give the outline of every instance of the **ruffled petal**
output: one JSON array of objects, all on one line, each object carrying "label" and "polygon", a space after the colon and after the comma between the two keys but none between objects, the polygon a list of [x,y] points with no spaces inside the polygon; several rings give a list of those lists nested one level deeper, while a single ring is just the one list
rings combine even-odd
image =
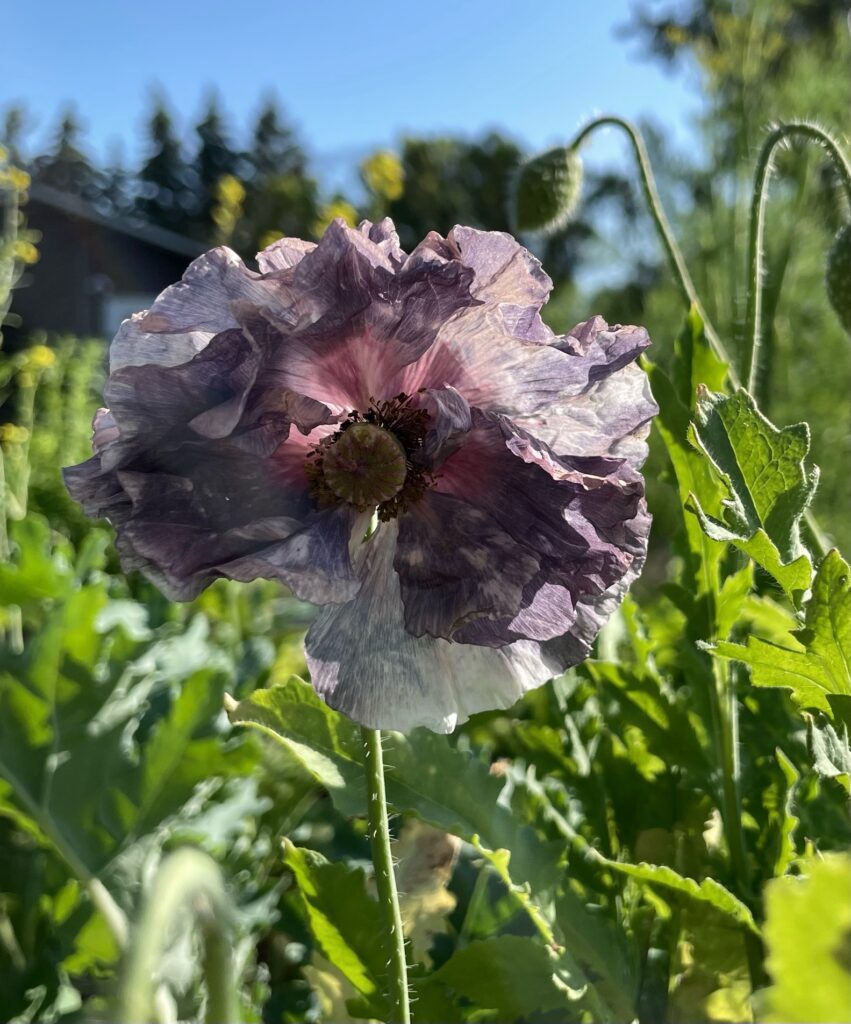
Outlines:
[{"label": "ruffled petal", "polygon": [[405,730],[421,725],[438,732],[449,732],[477,711],[512,706],[525,692],[552,677],[554,660],[542,657],[539,646],[527,640],[495,650],[426,637],[416,638],[404,628],[398,578],[392,569],[398,528],[393,523],[380,526],[378,533],[355,554],[363,585],[354,601],[322,610],[308,632],[305,645],[312,683],[318,694],[331,706],[370,728]]},{"label": "ruffled petal", "polygon": [[[498,591],[501,604],[491,600],[495,592],[489,581],[490,563],[483,552],[478,566],[467,568],[466,600],[478,613],[450,623],[447,615],[441,635],[466,643],[498,646],[524,637],[549,641],[571,627],[576,609],[585,598],[601,595],[625,576],[631,568],[637,550],[646,550],[647,534],[635,535],[631,529],[644,494],[641,477],[621,459],[558,457],[542,443],[505,420],[473,411],[473,427],[462,446],[442,464],[437,488],[484,512],[522,548],[536,570],[512,581],[516,586]],[[441,545],[438,537],[433,547],[419,537],[415,548],[420,587],[426,586],[428,567],[434,580],[441,580],[441,558],[428,557]],[[409,564],[401,558],[397,563],[407,615],[411,594],[408,586]],[[439,534],[442,524],[426,521],[417,526],[428,525]],[[408,523],[402,522],[401,540],[407,540]],[[499,552],[507,547],[502,542],[495,557],[499,565]]]},{"label": "ruffled petal", "polygon": [[212,250],[195,260],[187,269],[181,281],[162,292],[150,309],[124,321],[110,348],[110,367],[113,371],[123,366],[155,363],[164,366],[175,366],[192,358],[217,334],[238,326],[233,310],[234,304],[245,304],[270,310],[282,316],[285,312],[286,296],[279,294],[274,282],[247,269],[237,254],[224,246]]},{"label": "ruffled petal", "polygon": [[646,374],[634,363],[593,384],[578,395],[532,414],[516,417],[515,422],[548,444],[556,453],[566,455],[600,455],[613,458],[627,459],[634,468],[640,469],[648,455],[647,439],[653,418],[658,412]]},{"label": "ruffled petal", "polygon": [[626,526],[625,534],[632,558],[631,564],[623,577],[602,593],[583,595],[578,604],[570,631],[541,644],[541,656],[551,664],[565,668],[578,664],[590,654],[594,640],[601,629],[620,605],[629,588],[643,570],[647,552],[647,545],[652,519],[647,510],[646,502],[642,500],[639,504],[635,517]]},{"label": "ruffled petal", "polygon": [[584,381],[573,359],[555,347],[517,339],[509,333],[501,310],[492,304],[470,308],[444,326],[434,344],[415,362],[405,368],[387,388],[391,392],[415,393],[422,388],[455,388],[469,404],[486,411],[512,416],[531,413],[555,403],[565,394],[580,390]]},{"label": "ruffled petal", "polygon": [[452,638],[463,625],[482,616],[490,618],[513,614],[520,607],[524,586],[539,573],[539,559],[534,552],[512,536],[486,511],[449,494],[429,492],[401,518],[394,566],[401,580],[401,593],[405,608],[405,627],[413,635]]},{"label": "ruffled petal", "polygon": [[431,470],[438,469],[446,457],[462,443],[464,437],[471,429],[472,422],[470,404],[453,388],[427,389],[422,398],[422,406],[429,414],[428,430],[423,442],[423,455]]},{"label": "ruffled petal", "polygon": [[296,238],[288,237],[281,237],[256,255],[256,259],[261,272],[265,274],[277,271],[290,270],[306,255],[316,249],[316,244]]},{"label": "ruffled petal", "polygon": [[65,471],[65,480],[71,494],[93,518],[107,517],[117,530],[119,551],[125,571],[142,570],[173,600],[191,600],[216,578],[250,579],[259,577],[277,580],[287,585],[302,599],[319,603],[350,600],[359,587],[349,556],[349,541],[358,515],[348,506],[317,511],[308,497],[272,459],[261,459],[219,442],[215,448],[199,443],[157,453],[143,452],[118,471],[104,470],[99,456]]},{"label": "ruffled petal", "polygon": [[394,382],[408,365],[420,358],[431,346],[444,324],[457,312],[476,303],[470,293],[471,271],[458,263],[433,264],[400,262],[401,250],[386,225],[371,225],[366,230],[352,230],[339,221],[329,227],[318,246],[296,266],[286,287],[292,293],[294,306],[311,304],[314,315],[300,319],[297,329],[269,318],[283,337],[270,372],[277,384],[342,410],[366,409],[372,399],[383,400],[398,393]]},{"label": "ruffled petal", "polygon": [[410,260],[457,261],[471,269],[474,275],[470,292],[482,303],[498,309],[502,325],[511,336],[519,339],[550,343],[555,336],[543,323],[539,314],[552,289],[552,281],[544,271],[539,260],[507,233],[455,226],[445,239],[432,231],[411,255]]}]

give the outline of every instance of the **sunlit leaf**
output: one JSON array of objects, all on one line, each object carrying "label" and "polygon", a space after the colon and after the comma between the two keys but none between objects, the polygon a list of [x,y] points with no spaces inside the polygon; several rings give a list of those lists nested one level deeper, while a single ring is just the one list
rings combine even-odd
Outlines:
[{"label": "sunlit leaf", "polygon": [[766,963],[774,983],[764,996],[765,1009],[758,1018],[768,1024],[830,1024],[848,1020],[851,1009],[851,898],[851,856],[834,854],[810,861],[807,875],[803,877],[786,876],[769,882],[765,892],[766,920],[764,932],[768,951]]},{"label": "sunlit leaf", "polygon": [[361,995],[368,999],[377,1017],[386,1014],[386,954],[384,941],[385,925],[379,904],[367,893],[365,871],[343,863],[331,863],[317,853],[297,847],[285,839],[284,846],[284,862],[293,873],[303,911],[309,923],[311,932],[325,957],[332,962]]},{"label": "sunlit leaf", "polygon": [[439,983],[452,989],[456,994],[472,1001],[476,1006],[496,1012],[500,1021],[511,1021],[525,1018],[532,1014],[561,1010],[570,1021],[571,991],[558,976],[558,961],[555,955],[539,942],[521,936],[505,935],[474,942],[454,954],[430,979],[430,984]]},{"label": "sunlit leaf", "polygon": [[849,738],[847,725],[842,721],[836,729],[828,722],[817,723],[815,719],[810,717],[807,724],[808,748],[813,761],[813,768],[822,778],[835,779],[847,792],[851,792],[851,744]]},{"label": "sunlit leaf", "polygon": [[[510,850],[513,884],[551,885],[554,878],[553,848],[542,842],[505,807],[500,799],[502,784],[482,761],[453,747],[446,738],[421,728],[407,734],[385,733],[385,776],[388,802],[396,811],[413,814],[430,824],[492,850]],[[342,814],[365,816],[366,806],[359,727],[327,706],[305,682],[293,676],[287,683],[258,691],[240,703],[229,702],[227,711],[233,723],[256,727],[282,743],[329,792]],[[579,897],[565,889],[556,906],[556,921],[561,934],[560,941],[579,964],[594,971],[604,997],[622,1013],[632,1009],[632,977],[618,935],[607,919],[593,915]],[[447,784],[447,779],[463,780],[463,784]]]},{"label": "sunlit leaf", "polygon": [[812,573],[811,562],[800,540],[800,520],[811,502],[818,482],[818,469],[806,467],[804,461],[809,453],[809,428],[804,424],[778,429],[760,413],[750,395],[741,389],[729,397],[701,387],[689,437],[697,449],[708,458],[723,483],[728,495],[720,519],[705,509],[699,491],[689,497],[688,506],[697,516],[702,528],[711,539],[734,544],[773,576],[791,599],[798,601],[809,586]]},{"label": "sunlit leaf", "polygon": [[807,605],[804,628],[788,634],[786,647],[750,635],[745,645],[721,641],[709,648],[717,656],[743,661],[751,667],[751,681],[758,686],[788,688],[797,704],[803,708],[814,708],[833,716],[834,711],[828,698],[851,699],[851,583],[848,565],[836,551],[831,551],[821,562],[812,585],[812,595]]},{"label": "sunlit leaf", "polygon": [[691,878],[681,875],[669,867],[644,863],[633,864],[600,857],[601,862],[611,869],[619,873],[636,879],[641,882],[658,886],[663,889],[679,893],[690,899],[706,904],[757,934],[758,930],[752,914],[748,907],[722,885],[711,878],[705,878],[699,883]]}]

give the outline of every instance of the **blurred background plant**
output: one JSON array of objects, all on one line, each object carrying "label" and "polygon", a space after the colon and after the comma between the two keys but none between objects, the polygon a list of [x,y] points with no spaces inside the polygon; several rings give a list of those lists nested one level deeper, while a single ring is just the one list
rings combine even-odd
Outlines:
[{"label": "blurred background plant", "polygon": [[[653,338],[654,392],[663,409],[647,475],[656,528],[646,577],[597,645],[596,658],[505,712],[479,716],[448,740],[423,734],[393,741],[388,787],[397,812],[418,1021],[468,1021],[735,1021],[752,1019],[751,988],[764,984],[755,1009],[760,1020],[841,1020],[848,988],[847,916],[840,896],[848,876],[849,708],[837,696],[817,707],[752,684],[737,663],[723,670],[696,643],[722,640],[737,648],[752,633],[800,651],[801,601],[725,542],[705,539],[683,501],[695,489],[707,515],[721,516],[723,489],[685,437],[697,381],[721,391],[725,375],[686,312],[652,228],[632,165],[623,169],[588,168],[574,216],[548,235],[524,235],[556,283],[546,318],[560,332],[593,313],[647,325]],[[165,854],[188,842],[218,863],[233,904],[231,928],[241,1021],[357,1020],[381,1015],[382,953],[376,946],[362,798],[355,784],[339,787],[352,765],[348,733],[292,676],[305,674],[300,643],[311,610],[271,585],[217,584],[190,605],[172,605],[143,579],[121,575],[108,528],[85,520],[65,493],[58,468],[85,458],[104,373],[105,339],[41,333],[7,318],[9,338],[0,355],[0,627],[0,1020],[110,1020],[124,944]],[[0,161],[0,317],[15,309],[14,285],[38,282],[37,237],[25,224],[27,194],[70,197],[90,218],[179,235],[200,247],[226,243],[247,257],[282,234],[315,238],[332,218],[393,217],[406,247],[457,222],[510,231],[512,189],[526,155],[516,141],[492,130],[476,138],[408,137],[359,161],[360,187],[326,189],[278,104],[269,98],[244,133],[233,131],[217,93],[210,93],[190,138],[179,137],[166,95],[158,93],[145,117],[146,152],[137,168],[90,161],[74,114],[64,112],[48,152],[28,152],[25,108],[7,109]],[[851,105],[847,10],[838,0],[691,0],[672,11],[640,4],[625,31],[639,51],[679,74],[699,73],[703,100],[699,148],[672,156],[659,127],[642,125],[666,207],[708,313],[738,365],[743,364],[748,203],[754,159],[770,121],[813,116],[843,132]],[[815,508],[838,546],[851,547],[851,364],[848,339],[825,297],[823,260],[849,214],[830,165],[817,150],[792,144],[778,156],[768,210],[760,407],[776,424],[811,423],[811,459],[823,469]],[[158,1019],[195,1020],[205,1012],[196,937],[180,923],[169,931],[158,973]],[[739,697],[740,857],[719,772],[712,693],[719,670]],[[796,941],[813,920],[824,939],[810,957],[796,956]],[[262,720],[282,741],[232,727],[222,707],[226,690],[233,722]],[[825,1005],[799,1004],[821,963]]]}]

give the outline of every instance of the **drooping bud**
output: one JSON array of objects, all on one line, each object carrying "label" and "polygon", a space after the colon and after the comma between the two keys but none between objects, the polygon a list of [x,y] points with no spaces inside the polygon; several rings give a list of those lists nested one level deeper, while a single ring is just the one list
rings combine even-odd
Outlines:
[{"label": "drooping bud", "polygon": [[841,323],[846,332],[851,336],[851,221],[841,228],[835,237],[828,254],[826,269],[826,287],[829,300]]},{"label": "drooping bud", "polygon": [[578,204],[582,187],[583,169],[581,158],[576,150],[566,147],[556,147],[534,157],[523,164],[516,177],[512,196],[514,225],[517,230],[550,233],[565,225],[573,214]]}]

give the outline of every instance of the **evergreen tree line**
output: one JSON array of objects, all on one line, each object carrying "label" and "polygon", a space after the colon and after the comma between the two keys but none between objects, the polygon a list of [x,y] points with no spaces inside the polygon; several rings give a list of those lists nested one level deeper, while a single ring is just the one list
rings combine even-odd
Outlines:
[{"label": "evergreen tree line", "polygon": [[240,147],[216,95],[209,97],[187,144],[181,139],[164,97],[156,97],[145,123],[144,155],[139,167],[130,170],[119,159],[100,167],[86,155],[80,121],[70,109],[62,114],[48,150],[28,158],[22,151],[27,122],[26,112],[15,106],[5,113],[3,143],[14,159],[28,168],[35,183],[46,185],[87,201],[102,214],[149,223],[210,243],[217,241],[216,207],[228,198],[222,183],[233,179],[241,184],[239,205],[245,243],[250,245],[260,233],[278,228],[288,234],[307,233],[320,215],[320,192],[303,147],[274,99],[265,100],[249,133],[248,144]]},{"label": "evergreen tree line", "polygon": [[[412,249],[431,229],[445,233],[457,222],[494,230],[511,230],[509,192],[525,152],[515,141],[494,131],[472,140],[450,137],[404,138],[397,153],[379,149],[360,164],[361,189],[356,199],[323,191],[299,137],[275,100],[266,99],[246,134],[246,143],[241,145],[216,94],[209,96],[188,140],[181,139],[165,98],[157,96],[145,120],[143,154],[139,167],[129,169],[117,157],[100,166],[87,155],[81,122],[71,109],[62,113],[46,151],[32,155],[25,151],[28,116],[24,109],[14,106],[5,112],[1,141],[17,164],[27,167],[34,181],[82,199],[103,215],[155,225],[196,239],[207,245],[227,243],[249,258],[273,238],[286,235],[315,239],[335,214],[355,224],[360,218],[393,217],[405,246]],[[619,215],[632,222],[637,214],[636,192],[626,179],[610,173],[589,178],[585,194],[586,216],[540,242],[540,253],[555,281],[568,287],[585,241],[593,237],[591,224],[600,204],[615,204]]]}]

